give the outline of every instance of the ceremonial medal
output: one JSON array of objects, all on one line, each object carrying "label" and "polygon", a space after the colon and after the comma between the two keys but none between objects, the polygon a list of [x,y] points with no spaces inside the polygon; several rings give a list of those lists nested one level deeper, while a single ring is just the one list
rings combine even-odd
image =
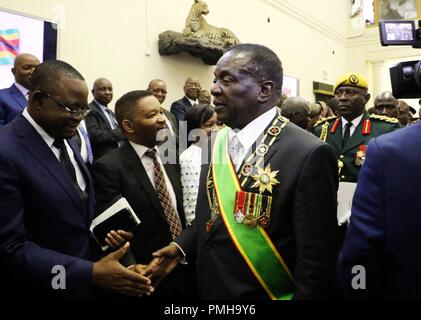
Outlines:
[{"label": "ceremonial medal", "polygon": [[269,219],[264,215],[262,215],[258,220],[258,222],[259,226],[263,227],[267,227],[269,223]]},{"label": "ceremonial medal", "polygon": [[261,144],[257,147],[256,152],[256,154],[259,156],[263,157],[268,152],[269,148],[269,146],[265,144]]},{"label": "ceremonial medal", "polygon": [[281,128],[277,126],[271,126],[268,131],[269,134],[273,136],[278,136],[280,134],[281,130]]},{"label": "ceremonial medal", "polygon": [[257,174],[252,177],[255,181],[255,183],[250,187],[255,188],[259,188],[259,192],[260,194],[266,191],[266,190],[271,193],[272,193],[272,187],[275,185],[279,184],[279,182],[276,178],[276,176],[279,171],[280,170],[274,171],[272,173],[270,163],[266,168],[266,169],[259,168]]},{"label": "ceremonial medal", "polygon": [[366,145],[361,145],[360,148],[360,150],[356,152],[355,157],[355,165],[360,166],[362,166],[364,162],[365,158]]},{"label": "ceremonial medal", "polygon": [[246,177],[250,176],[252,172],[253,168],[253,165],[249,163],[245,163],[242,167],[241,170],[241,174]]},{"label": "ceremonial medal", "polygon": [[251,228],[255,228],[257,225],[257,220],[255,216],[251,215],[246,215],[242,223],[248,227]]}]

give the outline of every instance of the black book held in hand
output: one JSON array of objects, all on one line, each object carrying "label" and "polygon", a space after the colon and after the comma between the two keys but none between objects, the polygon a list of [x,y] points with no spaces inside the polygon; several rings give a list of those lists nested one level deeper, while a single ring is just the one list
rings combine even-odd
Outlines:
[{"label": "black book held in hand", "polygon": [[130,206],[126,199],[121,196],[117,201],[92,221],[90,229],[98,243],[104,251],[107,250],[108,247],[105,242],[106,235],[112,230],[122,230],[130,232],[133,232],[140,223],[139,219]]}]

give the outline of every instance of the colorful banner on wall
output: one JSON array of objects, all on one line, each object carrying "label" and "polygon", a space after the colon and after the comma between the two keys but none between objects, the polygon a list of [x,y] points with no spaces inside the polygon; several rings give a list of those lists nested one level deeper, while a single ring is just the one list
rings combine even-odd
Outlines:
[{"label": "colorful banner on wall", "polygon": [[12,64],[15,58],[19,53],[20,36],[19,29],[12,29],[0,30],[0,65],[5,65]]}]

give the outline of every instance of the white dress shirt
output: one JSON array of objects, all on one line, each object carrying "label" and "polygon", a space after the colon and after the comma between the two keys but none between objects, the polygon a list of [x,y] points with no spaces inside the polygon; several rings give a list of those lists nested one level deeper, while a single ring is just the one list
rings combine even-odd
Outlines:
[{"label": "white dress shirt", "polygon": [[[350,137],[352,136],[355,131],[356,127],[358,126],[362,119],[364,115],[365,114],[363,114],[358,117],[352,120],[351,122],[352,124],[350,128]],[[345,118],[342,117],[342,122],[341,120],[342,126],[342,138],[343,136],[345,131],[345,127],[348,122]]]},{"label": "white dress shirt", "polygon": [[230,128],[229,133],[229,137],[230,147],[235,134],[241,144],[241,148],[237,145],[235,157],[236,163],[234,163],[237,172],[239,170],[242,162],[252,146],[255,143],[257,139],[269,125],[276,115],[276,107],[274,107],[269,110],[251,122],[247,125],[241,130],[236,133]]},{"label": "white dress shirt", "polygon": [[[53,145],[55,139],[48,134],[42,127],[38,125],[28,112],[26,108],[25,108],[22,114],[29,122],[35,129],[46,143],[53,153],[58,161],[60,156],[60,149],[54,146]],[[76,176],[78,184],[82,191],[86,189],[86,182],[84,178],[81,170],[77,162],[74,157],[74,153],[72,149],[69,145],[66,139],[64,139],[64,143],[70,159],[74,167],[76,172]]]},{"label": "white dress shirt", "polygon": [[[155,185],[154,172],[154,164],[152,158],[151,158],[145,154],[150,148],[135,143],[131,141],[128,141],[134,149],[136,153],[139,157],[153,187],[156,189]],[[157,151],[156,156],[157,160],[161,167],[164,176],[167,189],[169,193],[170,199],[174,209],[178,213],[177,206],[177,202],[174,190],[172,185],[168,177],[165,169],[160,158],[159,153],[157,147],[153,148]]]},{"label": "white dress shirt", "polygon": [[197,202],[199,184],[201,168],[202,161],[201,160],[202,148],[196,145],[197,144],[193,144],[183,152],[180,156],[181,177],[181,181],[183,190],[183,204],[186,217],[187,224],[190,224],[195,217],[196,202]]}]

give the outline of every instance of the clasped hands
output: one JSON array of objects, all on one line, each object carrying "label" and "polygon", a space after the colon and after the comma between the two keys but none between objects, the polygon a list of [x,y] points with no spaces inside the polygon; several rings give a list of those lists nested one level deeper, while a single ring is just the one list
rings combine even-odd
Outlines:
[{"label": "clasped hands", "polygon": [[126,268],[118,262],[127,252],[130,246],[129,242],[132,238],[133,234],[129,232],[119,230],[109,232],[106,237],[105,242],[112,250],[116,250],[94,264],[92,274],[92,280],[94,284],[123,294],[140,297],[145,295],[150,296],[159,284],[176,266],[182,258],[179,248],[175,245],[171,244],[153,253],[153,258],[148,265],[136,264]]}]

